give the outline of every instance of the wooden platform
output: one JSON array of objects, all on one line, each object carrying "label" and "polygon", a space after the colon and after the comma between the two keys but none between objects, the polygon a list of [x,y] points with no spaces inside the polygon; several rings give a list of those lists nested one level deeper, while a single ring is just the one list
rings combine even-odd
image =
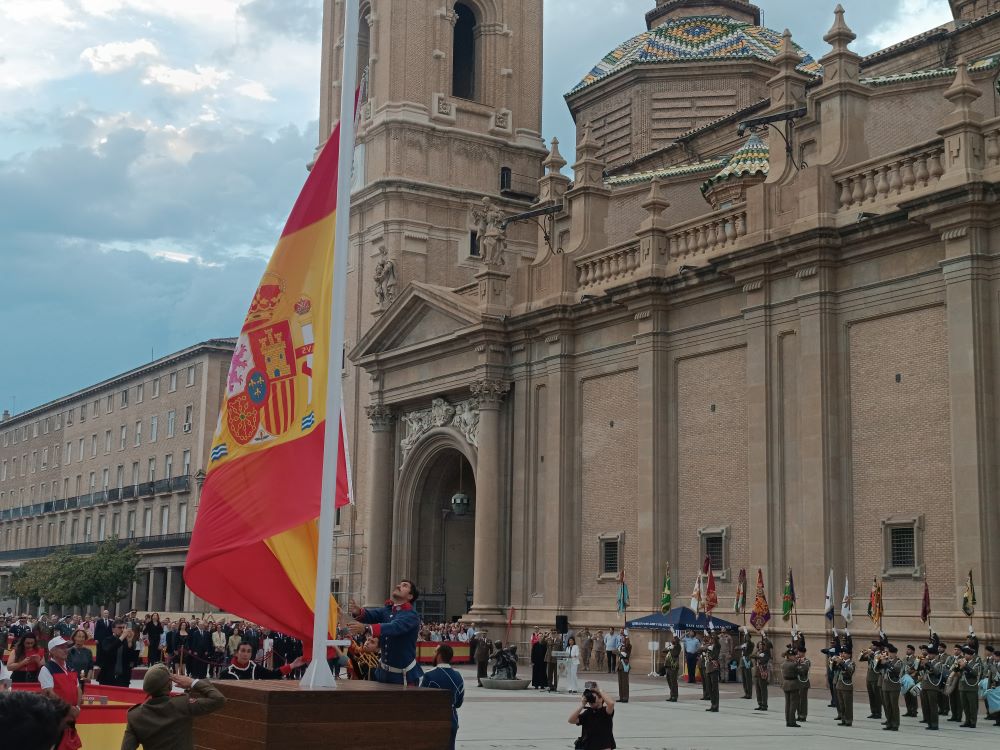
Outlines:
[{"label": "wooden platform", "polygon": [[197,750],[302,750],[404,748],[408,750],[441,750],[449,746],[451,723],[450,695],[448,691],[422,688],[407,688],[364,681],[339,680],[335,690],[305,690],[293,681],[218,681],[213,683],[227,697],[227,704],[220,711],[195,721],[195,746]]}]

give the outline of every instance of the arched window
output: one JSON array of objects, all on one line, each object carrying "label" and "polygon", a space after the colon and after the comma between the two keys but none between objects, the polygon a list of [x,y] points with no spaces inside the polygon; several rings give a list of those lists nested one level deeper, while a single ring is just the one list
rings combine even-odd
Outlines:
[{"label": "arched window", "polygon": [[452,93],[455,97],[472,100],[476,99],[476,17],[472,10],[463,3],[456,3],[454,8],[457,18],[454,29],[453,48],[453,64]]}]

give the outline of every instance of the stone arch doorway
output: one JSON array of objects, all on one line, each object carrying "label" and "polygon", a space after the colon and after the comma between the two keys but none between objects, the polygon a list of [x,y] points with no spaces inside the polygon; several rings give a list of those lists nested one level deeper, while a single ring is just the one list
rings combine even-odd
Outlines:
[{"label": "stone arch doorway", "polygon": [[[474,515],[476,492],[474,466],[469,457],[445,433],[428,438],[425,444],[417,447],[405,466],[400,498],[401,539],[395,561],[394,580],[406,576],[413,578],[422,589],[418,609],[427,621],[450,621],[464,615],[471,608],[474,567],[475,523]],[[467,508],[457,507],[451,501],[456,494],[465,494],[469,500]]]}]

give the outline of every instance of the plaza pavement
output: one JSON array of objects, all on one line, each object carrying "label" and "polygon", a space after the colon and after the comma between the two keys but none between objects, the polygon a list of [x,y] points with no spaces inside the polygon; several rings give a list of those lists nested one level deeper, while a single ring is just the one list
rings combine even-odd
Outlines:
[{"label": "plaza pavement", "polygon": [[[869,712],[864,687],[856,694],[854,727],[836,727],[835,710],[828,707],[829,694],[825,687],[812,687],[808,721],[798,729],[784,727],[784,695],[773,685],[769,694],[769,712],[755,712],[756,700],[742,700],[742,688],[733,683],[721,684],[720,713],[706,713],[700,686],[681,685],[678,704],[665,703],[666,684],[664,679],[632,676],[629,703],[616,706],[614,732],[619,750],[732,750],[837,748],[842,750],[883,745],[888,750],[896,748],[933,748],[956,750],[1000,747],[1000,729],[981,717],[977,729],[963,729],[942,719],[939,732],[926,731],[917,718],[902,718],[899,732],[884,732],[879,721],[865,718]],[[460,670],[466,683],[466,700],[459,712],[460,727],[457,746],[461,750],[551,750],[571,748],[580,731],[568,724],[568,716],[580,702],[580,697],[536,691],[500,691],[477,688],[474,668],[462,666]],[[593,672],[581,674],[580,684],[592,678],[613,697],[618,697],[615,675]],[[520,676],[530,676],[530,670],[521,665]]]}]

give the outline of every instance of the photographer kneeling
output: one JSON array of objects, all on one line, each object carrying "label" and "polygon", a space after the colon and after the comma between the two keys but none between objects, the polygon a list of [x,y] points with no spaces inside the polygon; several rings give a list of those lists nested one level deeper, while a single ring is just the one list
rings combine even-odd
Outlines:
[{"label": "photographer kneeling", "polygon": [[576,742],[575,747],[581,750],[614,750],[616,744],[613,735],[614,700],[604,695],[595,682],[587,681],[582,696],[582,706],[574,711],[569,718],[569,724],[582,726],[582,735]]}]

